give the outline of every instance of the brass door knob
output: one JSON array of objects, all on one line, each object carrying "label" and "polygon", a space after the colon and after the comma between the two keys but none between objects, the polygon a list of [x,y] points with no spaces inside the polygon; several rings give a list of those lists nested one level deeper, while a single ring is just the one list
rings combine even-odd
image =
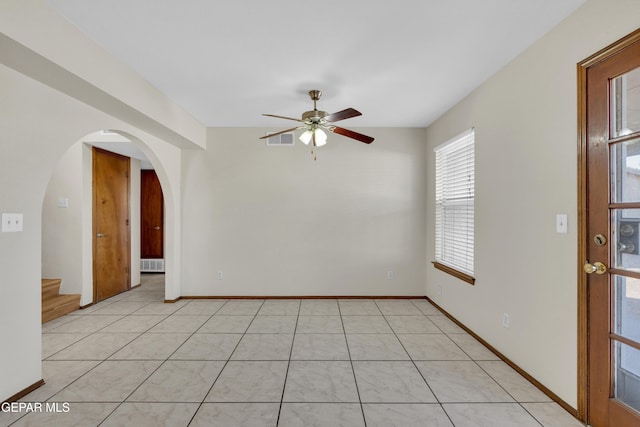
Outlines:
[{"label": "brass door knob", "polygon": [[584,265],[584,271],[588,274],[596,273],[597,274],[601,275],[607,272],[607,268],[606,265],[601,262],[595,262],[592,264],[588,262],[587,261]]}]

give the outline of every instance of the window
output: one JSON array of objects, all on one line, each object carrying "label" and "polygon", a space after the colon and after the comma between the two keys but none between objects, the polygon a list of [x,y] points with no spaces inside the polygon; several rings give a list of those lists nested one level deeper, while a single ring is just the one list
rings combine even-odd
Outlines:
[{"label": "window", "polygon": [[474,284],[474,182],[475,178],[474,167],[474,129],[472,128],[435,148],[436,164],[435,179],[436,183],[435,196],[435,267],[470,283]]}]

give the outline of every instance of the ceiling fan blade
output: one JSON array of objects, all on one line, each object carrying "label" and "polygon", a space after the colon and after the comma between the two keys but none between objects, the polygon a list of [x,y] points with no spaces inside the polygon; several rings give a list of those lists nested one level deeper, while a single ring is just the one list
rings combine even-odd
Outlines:
[{"label": "ceiling fan blade", "polygon": [[329,129],[333,132],[362,142],[369,144],[374,141],[374,137],[367,136],[354,131],[339,127],[333,127],[333,129]]},{"label": "ceiling fan blade", "polygon": [[294,127],[294,128],[287,129],[282,131],[266,135],[259,138],[260,139],[265,139],[278,135],[289,132],[294,131],[298,129],[298,127]]},{"label": "ceiling fan blade", "polygon": [[330,114],[324,118],[326,121],[333,122],[350,118],[362,115],[362,113],[352,108],[348,108],[341,111]]},{"label": "ceiling fan blade", "polygon": [[300,122],[304,122],[303,120],[289,117],[277,115],[269,114],[261,114],[264,116],[279,118],[284,119],[296,121]]}]

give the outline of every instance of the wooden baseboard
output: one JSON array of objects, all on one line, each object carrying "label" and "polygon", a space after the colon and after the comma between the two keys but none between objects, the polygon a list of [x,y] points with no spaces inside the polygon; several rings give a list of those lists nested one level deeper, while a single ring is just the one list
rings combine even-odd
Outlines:
[{"label": "wooden baseboard", "polygon": [[293,296],[289,295],[285,296],[229,296],[220,295],[222,296],[182,296],[174,300],[165,300],[165,302],[175,302],[180,299],[263,299],[267,300],[278,299],[425,299],[425,295],[415,296],[405,296],[383,295],[338,295],[340,296],[333,295],[303,296]]},{"label": "wooden baseboard", "polygon": [[561,406],[575,418],[577,418],[578,414],[577,409],[574,408],[545,386],[521,368],[500,352],[479,336],[476,334],[428,297],[425,298],[447,317],[472,336],[486,347],[498,357],[525,378],[546,395]]},{"label": "wooden baseboard", "polygon": [[8,402],[9,403],[17,401],[40,387],[45,384],[45,380],[41,379],[40,380],[17,393],[7,399],[3,402],[2,403]]}]

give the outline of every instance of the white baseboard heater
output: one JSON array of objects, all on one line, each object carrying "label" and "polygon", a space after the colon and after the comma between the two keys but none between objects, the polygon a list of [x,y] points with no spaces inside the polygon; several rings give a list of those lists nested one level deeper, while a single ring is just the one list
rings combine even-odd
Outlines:
[{"label": "white baseboard heater", "polygon": [[164,259],[140,259],[140,272],[144,273],[153,272],[159,273],[165,271],[164,263]]}]

